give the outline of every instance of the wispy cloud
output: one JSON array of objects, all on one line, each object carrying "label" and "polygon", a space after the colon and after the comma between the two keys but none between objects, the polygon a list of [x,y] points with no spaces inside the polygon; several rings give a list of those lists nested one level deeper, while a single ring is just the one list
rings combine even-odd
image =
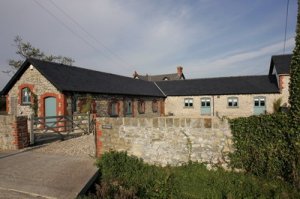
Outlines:
[{"label": "wispy cloud", "polygon": [[[270,0],[237,1],[231,0],[225,2],[208,0],[194,1],[166,0],[162,1],[113,1],[109,0],[93,1],[74,1],[70,2],[66,0],[54,1],[58,6],[71,16],[88,32],[97,39],[93,39],[48,1],[40,2],[74,31],[94,46],[92,47],[71,32],[31,0],[23,1],[12,0],[3,2],[0,8],[1,42],[0,65],[7,65],[7,60],[15,56],[15,50],[12,46],[14,35],[20,35],[25,40],[40,48],[47,53],[64,55],[74,58],[77,65],[107,72],[115,73],[130,76],[135,69],[141,73],[157,74],[174,72],[177,65],[183,65],[185,74],[189,77],[197,77],[229,75],[243,71],[251,73],[256,72],[257,68],[249,69],[249,65],[262,66],[268,62],[272,54],[281,53],[283,44],[279,42],[283,37],[285,2]],[[295,29],[297,9],[297,1],[293,0],[290,6],[287,49],[292,49]]]},{"label": "wispy cloud", "polygon": [[[213,59],[199,60],[198,65],[195,60],[191,63],[187,64],[190,75],[196,77],[192,74],[198,73],[199,75],[204,72],[210,75],[216,76],[222,76],[230,74],[232,75],[240,73],[244,70],[249,63],[253,63],[261,58],[265,60],[263,66],[261,61],[260,63],[257,62],[256,67],[252,65],[253,69],[251,70],[252,74],[256,74],[258,68],[260,72],[261,71],[265,71],[269,65],[265,62],[269,62],[271,55],[279,54],[283,54],[283,50],[284,42],[275,42],[277,43],[270,44],[257,49],[253,49],[249,51],[243,52],[236,52],[233,54],[225,56],[227,57]],[[295,38],[291,36],[286,42],[286,48],[287,52],[291,52],[295,45]],[[208,71],[215,71],[212,73]],[[224,74],[223,72],[227,72]],[[219,56],[222,57],[222,55]]]}]

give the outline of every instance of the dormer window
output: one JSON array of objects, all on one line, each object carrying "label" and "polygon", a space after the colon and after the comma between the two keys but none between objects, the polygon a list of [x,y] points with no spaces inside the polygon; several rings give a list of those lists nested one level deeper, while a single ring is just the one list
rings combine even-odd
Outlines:
[{"label": "dormer window", "polygon": [[169,80],[168,77],[164,77],[163,79],[164,81],[168,81]]},{"label": "dormer window", "polygon": [[21,96],[22,101],[21,101],[23,105],[26,105],[31,104],[31,93],[29,88],[27,87],[26,87],[22,89],[21,94],[22,92],[22,98]]}]

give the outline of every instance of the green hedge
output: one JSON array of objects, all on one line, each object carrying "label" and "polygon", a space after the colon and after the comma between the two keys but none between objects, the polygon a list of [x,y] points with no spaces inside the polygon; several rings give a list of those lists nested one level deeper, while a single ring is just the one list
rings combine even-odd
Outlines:
[{"label": "green hedge", "polygon": [[247,118],[239,118],[230,120],[230,122],[235,150],[230,156],[231,160],[231,165],[236,168],[239,168],[259,176],[274,178],[281,177],[289,181],[291,180],[293,166],[291,161],[295,155],[291,147],[290,138],[292,134],[290,126],[290,120],[288,115],[283,113],[276,114],[256,116],[252,116]]}]

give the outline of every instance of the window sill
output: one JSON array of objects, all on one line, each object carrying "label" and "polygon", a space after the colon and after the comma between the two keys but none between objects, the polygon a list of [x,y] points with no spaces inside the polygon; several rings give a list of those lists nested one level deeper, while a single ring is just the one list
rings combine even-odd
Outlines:
[{"label": "window sill", "polygon": [[230,107],[232,106],[227,106],[228,109],[238,109],[240,107],[238,106],[234,106]]},{"label": "window sill", "polygon": [[194,109],[194,107],[192,106],[190,107],[182,107],[185,109]]},{"label": "window sill", "polygon": [[22,106],[30,106],[32,104],[30,103],[21,103]]}]

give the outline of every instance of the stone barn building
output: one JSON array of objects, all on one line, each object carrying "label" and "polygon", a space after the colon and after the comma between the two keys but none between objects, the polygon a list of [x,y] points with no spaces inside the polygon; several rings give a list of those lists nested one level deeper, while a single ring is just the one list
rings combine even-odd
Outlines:
[{"label": "stone barn building", "polygon": [[101,117],[116,117],[120,116],[129,117],[147,117],[160,116],[164,114],[164,99],[165,97],[153,82],[144,81],[107,73],[71,66],[50,62],[42,61],[34,59],[27,59],[1,92],[6,96],[6,113],[17,115],[27,115],[34,114],[40,117],[48,116],[67,115],[71,115],[74,113],[84,113],[89,112],[94,113]]},{"label": "stone barn building", "polygon": [[[281,99],[281,106],[288,107],[291,55],[272,56],[268,75],[227,77],[196,79],[185,79],[181,67],[177,67],[177,73],[166,75],[153,76],[145,78],[136,74],[134,78],[126,77],[77,67],[32,59],[27,59],[5,87],[1,93],[6,96],[6,110],[7,114],[22,115],[34,114],[41,117],[45,116],[68,115],[90,112],[100,117],[146,117],[169,116],[210,117],[236,117],[270,113],[273,113],[273,104]],[[174,75],[179,80],[171,80]],[[168,81],[164,78],[168,76]]]}]

